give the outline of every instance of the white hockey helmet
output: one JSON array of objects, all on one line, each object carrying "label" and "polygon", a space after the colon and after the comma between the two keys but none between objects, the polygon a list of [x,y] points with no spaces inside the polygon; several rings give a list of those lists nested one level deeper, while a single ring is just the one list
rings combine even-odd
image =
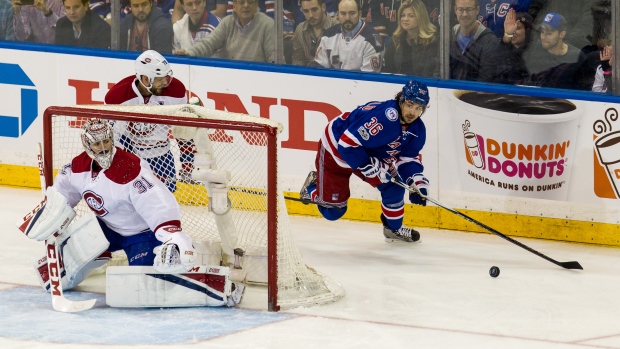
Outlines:
[{"label": "white hockey helmet", "polygon": [[[107,121],[96,118],[89,120],[84,124],[81,137],[84,148],[87,154],[94,160],[104,169],[106,169],[110,167],[115,152],[113,131],[111,126]],[[102,150],[97,152],[93,149],[93,145],[100,146]],[[109,144],[109,149],[105,149],[105,144]]]},{"label": "white hockey helmet", "polygon": [[159,77],[166,77],[169,83],[173,75],[170,65],[166,59],[159,53],[153,50],[148,50],[141,53],[135,61],[135,66],[136,76],[140,82],[142,74],[143,75],[148,77],[150,86],[144,86],[149,89],[153,84],[154,78]]}]

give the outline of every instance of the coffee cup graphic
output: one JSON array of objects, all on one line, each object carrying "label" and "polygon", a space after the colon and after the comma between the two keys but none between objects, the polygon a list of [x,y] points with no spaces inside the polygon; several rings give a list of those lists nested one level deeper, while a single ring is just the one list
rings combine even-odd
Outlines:
[{"label": "coffee cup graphic", "polygon": [[462,90],[456,90],[449,94],[453,127],[457,127],[463,138],[462,142],[457,142],[457,156],[464,190],[480,193],[557,200],[566,200],[567,196],[573,158],[576,146],[577,128],[581,111],[578,105],[574,102],[563,99],[513,95]]},{"label": "coffee cup graphic", "polygon": [[609,133],[602,137],[598,138],[595,142],[595,147],[600,163],[604,166],[617,197],[620,198],[620,131]]},{"label": "coffee cup graphic", "polygon": [[463,125],[463,129],[464,133],[463,135],[469,158],[471,159],[471,163],[477,168],[483,168],[485,164],[484,161],[478,140],[477,135],[469,130],[470,124],[468,120],[467,123]]}]

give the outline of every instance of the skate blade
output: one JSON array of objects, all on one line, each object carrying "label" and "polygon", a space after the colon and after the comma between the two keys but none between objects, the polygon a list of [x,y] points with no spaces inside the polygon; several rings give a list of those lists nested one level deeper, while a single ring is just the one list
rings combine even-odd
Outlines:
[{"label": "skate blade", "polygon": [[410,241],[412,242],[405,241],[400,239],[392,238],[385,237],[384,240],[385,242],[392,243],[397,243],[414,244],[421,243],[421,239],[416,241]]}]

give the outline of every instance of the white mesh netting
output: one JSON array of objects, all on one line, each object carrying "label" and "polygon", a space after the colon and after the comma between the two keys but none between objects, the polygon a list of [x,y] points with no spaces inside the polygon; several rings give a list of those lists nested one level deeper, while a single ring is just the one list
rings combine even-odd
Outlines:
[{"label": "white mesh netting", "polygon": [[[252,277],[245,281],[260,283],[266,282],[268,271],[266,267],[269,234],[276,234],[277,267],[268,269],[277,271],[277,306],[283,308],[314,305],[335,301],[344,295],[343,288],[304,264],[300,251],[294,244],[284,199],[277,178],[277,162],[270,166],[268,162],[268,142],[273,139],[278,147],[277,138],[269,138],[266,133],[280,134],[282,127],[279,123],[267,119],[208,109],[194,105],[154,106],[84,105],[52,109],[50,127],[44,131],[51,141],[44,150],[44,157],[51,157],[54,173],[84,150],[79,137],[85,114],[114,121],[115,142],[150,162],[154,172],[174,194],[181,208],[182,228],[189,233],[195,241],[221,242],[218,222],[208,207],[209,195],[205,185],[190,178],[192,170],[208,168],[229,171],[228,195],[231,205],[230,216],[237,234],[237,246],[246,252],[243,268]],[[267,199],[269,195],[277,195],[276,222],[269,222]],[[274,193],[267,191],[269,178],[275,181],[277,189]],[[123,263],[124,252],[114,254],[115,264]],[[83,214],[87,208],[81,202],[76,211]],[[224,254],[223,264],[232,262],[232,257]],[[179,126],[190,119],[195,127]],[[165,118],[165,124],[152,124]],[[249,131],[240,129],[249,125]]]}]

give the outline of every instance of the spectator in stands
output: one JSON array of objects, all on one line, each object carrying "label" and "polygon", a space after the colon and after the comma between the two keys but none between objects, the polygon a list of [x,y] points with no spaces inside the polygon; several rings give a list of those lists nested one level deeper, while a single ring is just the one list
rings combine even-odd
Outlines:
[{"label": "spectator in stands", "polygon": [[171,20],[172,15],[175,6],[176,0],[153,0],[154,5],[159,8],[167,19]]},{"label": "spectator in stands", "polygon": [[[95,12],[103,19],[111,25],[111,1],[115,0],[90,0],[90,9]],[[161,10],[164,15],[167,19],[171,19],[173,13],[174,7],[176,4],[176,0],[153,0],[153,4]],[[120,1],[120,19],[123,20],[127,14],[131,13],[131,8],[129,0],[117,0]],[[180,15],[181,18],[184,13]]]},{"label": "spectator in stands", "polygon": [[0,0],[0,40],[16,40],[13,21],[14,14],[13,13],[13,6],[9,0]]},{"label": "spectator in stands", "polygon": [[[91,11],[95,12],[101,18],[105,20],[109,25],[111,20],[111,0],[89,0],[90,2],[89,6]],[[120,2],[122,8],[124,1]]]},{"label": "spectator in stands", "polygon": [[[283,17],[279,20],[282,22],[283,34],[283,44],[284,56],[287,64],[292,64],[292,59],[293,43],[292,43],[295,27],[294,12],[298,10],[300,5],[299,4],[300,0],[282,0],[282,5]],[[264,13],[275,21],[274,15],[275,13],[275,0],[257,0],[258,7],[258,11]],[[233,10],[234,4],[233,0],[228,0],[227,16],[233,14]]]},{"label": "spectator in stands", "polygon": [[94,12],[89,9],[89,0],[63,0],[66,12],[66,16],[61,18],[57,21],[55,32],[55,44],[86,47],[103,48],[109,49],[111,44],[111,29],[109,24]]},{"label": "spectator in stands", "polygon": [[430,23],[427,10],[421,0],[413,0],[402,4],[398,12],[399,24],[391,39],[386,46],[385,55],[384,59],[385,63],[384,72],[420,76],[439,76],[439,43],[437,29],[434,25]]},{"label": "spectator in stands", "polygon": [[361,9],[362,17],[365,22],[370,25],[380,34],[385,38],[392,34],[396,30],[398,25],[397,14],[402,3],[408,2],[406,0],[366,0],[361,2],[362,4]]},{"label": "spectator in stands", "polygon": [[22,5],[20,0],[12,0],[14,15],[14,28],[17,41],[26,41],[40,43],[46,43],[53,44],[55,40],[55,28],[57,20],[65,15],[64,7],[61,0],[35,0],[33,5]]},{"label": "spectator in stands", "polygon": [[573,45],[563,42],[567,32],[567,23],[565,18],[561,15],[557,13],[547,13],[540,27],[540,43],[535,44],[524,54],[524,58],[530,77],[530,84],[538,86],[565,88],[575,88],[575,74],[576,70],[585,60],[585,54]]},{"label": "spectator in stands", "polygon": [[[301,7],[301,0],[292,0],[291,10],[293,17],[294,21],[297,26],[304,22],[306,19]],[[326,12],[328,16],[332,17],[332,19],[337,19],[338,0],[324,0],[324,4],[326,5]]]},{"label": "spectator in stands", "polygon": [[360,11],[358,2],[355,0],[341,0],[338,7],[338,19],[340,24],[335,25],[325,30],[324,35],[321,39],[315,58],[315,65],[330,68],[379,72],[382,67],[383,44],[381,36],[371,26],[360,19]]},{"label": "spectator in stands", "polygon": [[[531,7],[539,7],[539,14],[558,13],[562,15],[571,26],[570,30],[565,37],[563,41],[580,49],[592,43],[590,35],[592,31],[593,23],[593,19],[591,11],[592,6],[595,0],[538,0],[543,6],[531,4]],[[535,27],[539,26],[543,21],[545,17],[540,15],[537,17],[533,15],[535,19]]]},{"label": "spectator in stands", "polygon": [[[208,12],[220,18],[224,18],[227,14],[228,0],[205,0],[205,7]],[[175,0],[174,9],[172,13],[171,20],[173,24],[180,20],[186,13],[183,4],[180,0]]]},{"label": "spectator in stands", "polygon": [[506,16],[504,23],[503,35],[501,41],[506,53],[506,69],[502,80],[507,83],[514,84],[524,84],[529,80],[529,75],[523,57],[524,52],[529,48],[532,39],[533,19],[527,12],[517,12],[511,8]]},{"label": "spectator in stands", "polygon": [[306,20],[298,25],[295,31],[293,41],[293,45],[292,64],[297,65],[308,66],[313,65],[314,59],[318,45],[323,35],[325,29],[337,24],[337,21],[326,13],[326,5],[323,0],[301,0],[301,8]]},{"label": "spectator in stands", "polygon": [[481,13],[480,14],[481,19],[480,22],[485,26],[495,33],[498,38],[502,38],[504,31],[504,22],[510,9],[513,9],[517,12],[527,12],[530,6],[531,0],[480,0]]},{"label": "spectator in stands", "polygon": [[157,7],[153,7],[153,0],[130,0],[131,13],[127,14],[121,22],[119,47],[126,50],[142,52],[148,50],[154,50],[162,54],[171,53],[174,34],[170,20],[166,18],[161,10]]},{"label": "spectator in stands", "polygon": [[422,0],[428,12],[429,19],[431,23],[432,24],[439,28],[439,22],[440,4],[441,0]]},{"label": "spectator in stands", "polygon": [[173,50],[185,49],[186,50],[192,47],[198,42],[208,35],[218,26],[221,21],[219,17],[209,12],[206,8],[206,0],[180,0],[186,13],[181,20],[177,21],[173,26],[174,34]]},{"label": "spectator in stands", "polygon": [[589,37],[592,44],[584,47],[581,49],[586,56],[585,62],[578,67],[576,74],[576,84],[575,88],[586,90],[591,90],[594,83],[595,76],[602,71],[598,68],[602,65],[601,58],[601,53],[607,46],[611,45],[611,0],[599,0],[592,5],[591,12],[593,19],[592,35]]},{"label": "spectator in stands", "polygon": [[234,0],[234,15],[226,16],[216,28],[208,35],[189,49],[175,50],[175,54],[184,55],[210,57],[220,50],[224,50],[220,53],[222,58],[250,61],[265,62],[273,62],[275,57],[275,25],[273,19],[258,10],[257,0]]},{"label": "spectator in stands", "polygon": [[611,64],[613,53],[612,46],[606,46],[600,53],[600,58],[601,64],[597,68],[593,85],[592,86],[592,92],[612,93],[612,86],[612,69]]},{"label": "spectator in stands", "polygon": [[611,32],[612,28],[611,23],[612,16],[611,15],[611,0],[598,0],[592,6],[591,11],[593,19],[592,37],[592,50],[600,51],[608,45],[608,42],[611,37]]},{"label": "spectator in stands", "polygon": [[458,24],[453,27],[453,39],[451,40],[450,55],[450,77],[453,79],[492,82],[501,79],[500,75],[503,71],[505,59],[503,50],[497,38],[493,32],[480,23],[477,19],[480,8],[478,0],[456,0],[454,10],[458,20]]},{"label": "spectator in stands", "polygon": [[[362,2],[362,19],[367,23],[371,24],[375,30],[381,34],[385,38],[393,34],[398,27],[398,11],[403,4],[411,0],[366,0]],[[439,18],[440,0],[422,0],[428,12],[429,21],[435,26],[439,26]],[[387,41],[384,42],[387,48]]]}]

